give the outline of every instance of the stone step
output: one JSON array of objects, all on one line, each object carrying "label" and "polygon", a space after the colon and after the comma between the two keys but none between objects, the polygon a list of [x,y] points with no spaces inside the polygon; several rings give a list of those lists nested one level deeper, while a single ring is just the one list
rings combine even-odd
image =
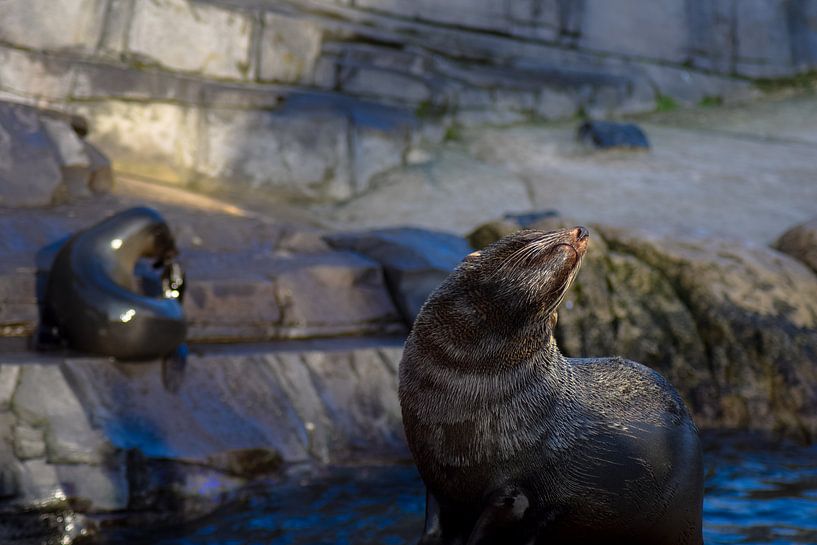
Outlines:
[{"label": "stone step", "polygon": [[[377,262],[352,252],[333,250],[322,239],[323,231],[315,228],[215,213],[203,214],[194,209],[158,204],[177,238],[189,288],[184,305],[189,324],[189,340],[193,342],[242,342],[281,339],[398,333],[405,329],[389,294],[381,267]],[[7,209],[0,218],[0,257],[0,336],[24,337],[32,335],[38,321],[36,286],[36,254],[43,247],[97,221],[109,213],[131,205],[131,201],[111,197],[34,213]]]}]

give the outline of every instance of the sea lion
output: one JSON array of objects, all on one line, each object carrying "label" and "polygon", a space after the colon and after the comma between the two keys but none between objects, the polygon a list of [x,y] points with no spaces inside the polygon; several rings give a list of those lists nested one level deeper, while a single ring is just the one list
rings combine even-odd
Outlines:
[{"label": "sea lion", "polygon": [[702,543],[703,465],[697,430],[678,392],[658,373],[638,363],[619,358],[572,359],[562,356],[553,337],[557,309],[579,269],[590,237],[584,226],[547,233],[527,229],[505,237],[488,247],[467,257],[426,301],[407,340],[399,371],[399,393],[407,440],[427,490],[426,526],[420,544],[644,544],[681,545]]},{"label": "sea lion", "polygon": [[[116,214],[72,236],[61,246],[48,272],[43,303],[43,329],[56,328],[58,338],[75,350],[127,360],[143,360],[175,355],[183,360],[186,349],[183,345],[186,333],[186,323],[181,303],[184,291],[184,274],[175,259],[178,252],[169,228],[159,213],[151,208],[137,207]],[[152,260],[152,271],[142,271],[142,278],[135,277],[138,262],[144,258]]]}]

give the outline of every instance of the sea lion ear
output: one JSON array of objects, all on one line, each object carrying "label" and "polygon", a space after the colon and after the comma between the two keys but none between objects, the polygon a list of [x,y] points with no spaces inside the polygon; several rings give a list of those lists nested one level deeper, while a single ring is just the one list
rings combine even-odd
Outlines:
[{"label": "sea lion ear", "polygon": [[477,259],[481,254],[481,250],[477,250],[465,256],[465,261],[473,261]]},{"label": "sea lion ear", "polygon": [[558,315],[557,311],[555,311],[549,316],[548,321],[548,325],[552,332],[555,328],[558,320]]}]

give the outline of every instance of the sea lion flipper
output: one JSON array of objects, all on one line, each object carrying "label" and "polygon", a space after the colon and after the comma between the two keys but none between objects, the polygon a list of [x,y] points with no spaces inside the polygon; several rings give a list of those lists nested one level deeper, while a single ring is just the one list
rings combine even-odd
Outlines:
[{"label": "sea lion flipper", "polygon": [[442,531],[440,519],[440,508],[438,502],[431,492],[426,489],[426,499],[425,520],[423,534],[417,545],[443,545],[442,535]]},{"label": "sea lion flipper", "polygon": [[534,530],[523,520],[530,504],[526,495],[517,487],[505,487],[493,493],[489,496],[484,509],[480,515],[468,539],[467,545],[484,545],[497,542],[526,544],[532,542]]}]

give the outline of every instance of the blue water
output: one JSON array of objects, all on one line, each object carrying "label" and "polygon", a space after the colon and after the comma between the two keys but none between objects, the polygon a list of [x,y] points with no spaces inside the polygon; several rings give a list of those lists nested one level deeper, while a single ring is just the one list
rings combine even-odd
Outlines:
[{"label": "blue water", "polygon": [[[343,545],[404,545],[416,543],[422,523],[424,504],[422,485],[413,467],[384,467],[334,470],[331,477],[300,477],[259,492],[247,500],[196,523],[160,533],[153,531],[139,535],[133,532],[112,534],[99,541],[107,545]],[[706,450],[707,473],[705,509],[705,540],[706,544],[817,544],[817,448],[791,446],[751,448],[733,445]]]}]

